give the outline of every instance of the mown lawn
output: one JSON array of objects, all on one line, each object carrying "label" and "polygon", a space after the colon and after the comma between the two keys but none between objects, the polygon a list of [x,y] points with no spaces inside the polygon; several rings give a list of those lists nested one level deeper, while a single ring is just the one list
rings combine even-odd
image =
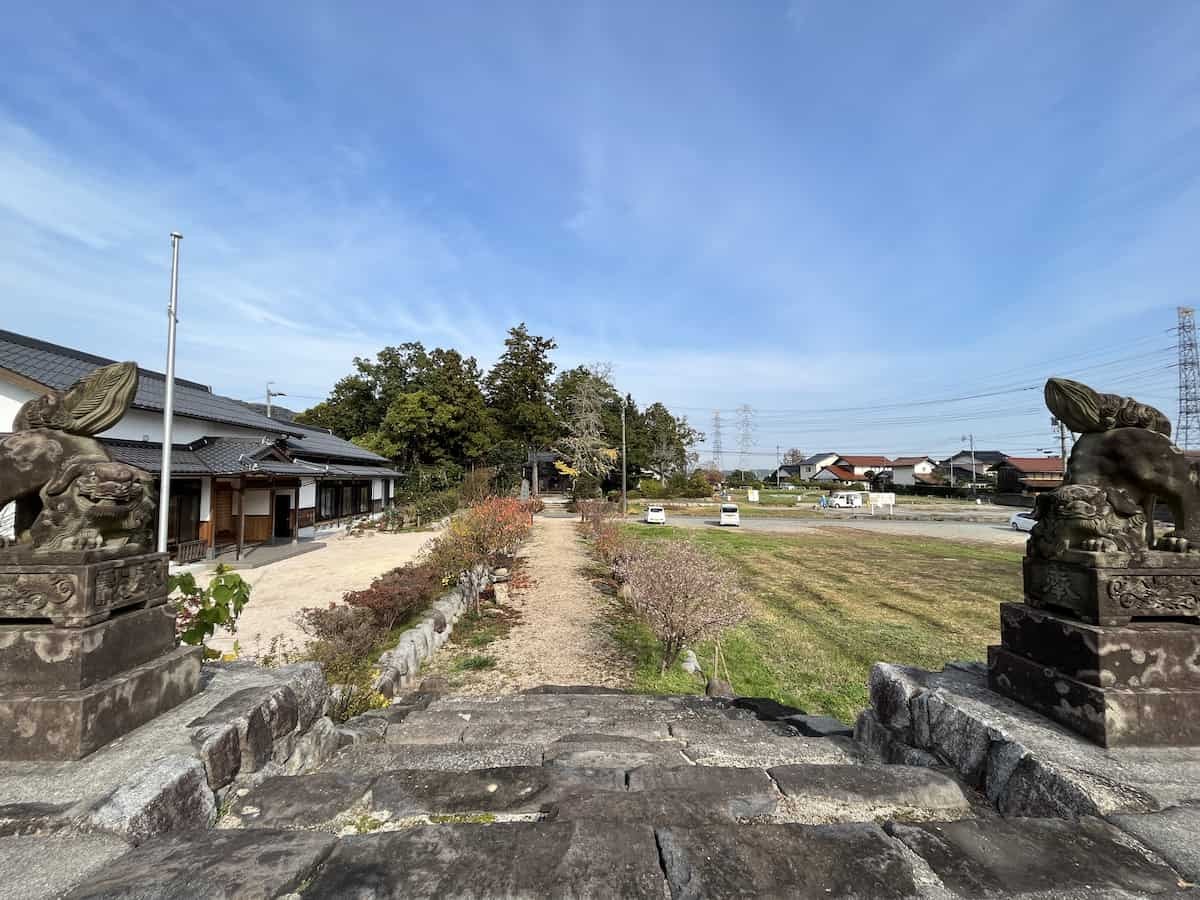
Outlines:
[{"label": "mown lawn", "polygon": [[[999,602],[1021,598],[1020,550],[982,544],[844,530],[829,534],[777,535],[747,532],[695,531],[666,527],[650,531],[627,527],[628,536],[634,540],[689,539],[728,560],[740,573],[754,612],[750,621],[726,635],[721,646],[736,690],[742,696],[763,696],[850,722],[867,703],[866,682],[871,665],[878,660],[938,668],[950,660],[985,660],[987,644],[999,642]],[[636,689],[651,692],[695,692],[704,689],[699,680],[677,669],[660,676],[656,642],[642,625],[618,617],[612,626],[615,637],[637,660]],[[695,648],[706,671],[712,671],[713,646],[707,642]]]}]

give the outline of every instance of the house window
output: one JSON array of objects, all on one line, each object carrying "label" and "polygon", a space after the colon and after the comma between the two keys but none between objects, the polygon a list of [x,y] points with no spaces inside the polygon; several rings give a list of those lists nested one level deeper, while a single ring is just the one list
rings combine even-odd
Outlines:
[{"label": "house window", "polygon": [[371,488],[370,482],[357,485],[357,496],[358,500],[357,513],[366,513],[370,511]]},{"label": "house window", "polygon": [[320,484],[319,499],[319,518],[323,520],[331,519],[337,517],[337,484]]}]

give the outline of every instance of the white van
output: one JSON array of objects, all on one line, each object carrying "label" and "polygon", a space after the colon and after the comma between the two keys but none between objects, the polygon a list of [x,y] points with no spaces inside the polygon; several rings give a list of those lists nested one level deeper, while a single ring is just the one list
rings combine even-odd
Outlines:
[{"label": "white van", "polygon": [[861,492],[833,492],[830,497],[828,504],[829,508],[859,508],[863,506],[863,500]]},{"label": "white van", "polygon": [[666,517],[665,508],[661,505],[650,505],[646,507],[645,522],[649,524],[666,524]]},{"label": "white van", "polygon": [[738,505],[730,503],[723,503],[720,508],[719,526],[723,526],[727,525],[740,526],[740,517]]}]

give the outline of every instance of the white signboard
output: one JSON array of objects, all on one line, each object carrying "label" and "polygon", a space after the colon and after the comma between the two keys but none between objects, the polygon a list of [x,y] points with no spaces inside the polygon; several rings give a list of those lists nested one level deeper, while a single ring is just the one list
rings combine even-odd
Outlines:
[{"label": "white signboard", "polygon": [[747,498],[748,502],[759,502],[759,491],[756,489],[749,489]]},{"label": "white signboard", "polygon": [[894,513],[895,499],[895,493],[872,492],[868,496],[872,514],[877,507],[884,509],[889,514]]}]

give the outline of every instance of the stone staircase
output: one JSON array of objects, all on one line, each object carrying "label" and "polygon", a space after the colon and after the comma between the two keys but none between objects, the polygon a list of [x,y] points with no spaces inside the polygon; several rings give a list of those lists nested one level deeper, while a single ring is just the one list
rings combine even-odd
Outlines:
[{"label": "stone staircase", "polygon": [[216,829],[153,838],[103,869],[69,895],[76,898],[157,897],[675,897],[1137,897],[1177,893],[1188,886],[1178,872],[1111,824],[1098,819],[1001,819],[981,796],[942,769],[881,763],[835,722],[764,703],[688,697],[656,697],[576,688],[546,688],[499,698],[438,697],[422,692],[346,724],[344,748],[311,774],[272,777],[225,795]]}]

